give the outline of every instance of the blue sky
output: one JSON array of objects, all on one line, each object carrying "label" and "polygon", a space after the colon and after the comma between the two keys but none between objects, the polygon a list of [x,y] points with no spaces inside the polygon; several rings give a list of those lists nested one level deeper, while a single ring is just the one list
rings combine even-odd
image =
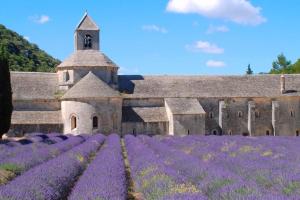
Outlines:
[{"label": "blue sky", "polygon": [[74,51],[73,40],[74,30],[86,10],[96,23],[101,27],[101,50],[105,53],[119,65],[121,74],[183,74],[187,75],[210,74],[244,74],[247,66],[250,63],[255,73],[269,71],[272,62],[279,53],[283,52],[288,58],[294,62],[300,57],[300,28],[299,24],[300,14],[300,7],[299,0],[204,0],[161,0],[157,1],[149,0],[126,1],[122,0],[45,0],[41,1],[35,0],[22,1],[18,0],[11,0],[1,2],[0,13],[0,23],[22,35],[56,58],[63,60]]}]

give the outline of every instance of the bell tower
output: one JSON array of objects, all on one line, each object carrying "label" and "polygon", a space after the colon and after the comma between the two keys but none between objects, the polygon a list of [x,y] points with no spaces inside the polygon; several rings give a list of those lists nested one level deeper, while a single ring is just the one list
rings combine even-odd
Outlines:
[{"label": "bell tower", "polygon": [[96,24],[89,16],[87,12],[86,11],[82,19],[78,25],[75,31],[74,39],[75,43],[75,51],[80,50],[100,50],[100,46],[99,33],[100,32],[99,28]]}]

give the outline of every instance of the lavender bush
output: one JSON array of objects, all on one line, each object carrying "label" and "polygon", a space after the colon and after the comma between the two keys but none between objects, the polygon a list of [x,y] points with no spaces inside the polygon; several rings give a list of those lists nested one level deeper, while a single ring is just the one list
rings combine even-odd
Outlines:
[{"label": "lavender bush", "polygon": [[51,145],[47,145],[39,148],[33,148],[32,151],[24,151],[20,152],[14,156],[9,157],[0,161],[0,169],[11,171],[17,175],[18,175],[31,168],[32,167],[42,163],[52,158],[53,158],[62,153],[83,142],[84,141],[81,137],[73,136],[75,137],[70,137],[69,139],[59,143]]},{"label": "lavender bush", "polygon": [[126,148],[128,153],[128,158],[130,166],[132,178],[134,183],[134,187],[135,191],[140,193],[144,199],[168,199],[169,196],[171,200],[175,198],[172,198],[177,195],[185,196],[186,195],[191,195],[199,197],[199,200],[206,199],[196,187],[183,176],[177,173],[177,171],[172,168],[165,165],[167,161],[162,159],[155,154],[155,152],[145,145],[139,140],[133,136],[127,135],[125,139]]},{"label": "lavender bush", "polygon": [[261,137],[257,138],[251,137],[209,137],[189,136],[191,137],[156,138],[168,149],[176,149],[187,155],[199,160],[202,166],[207,166],[207,171],[201,182],[199,182],[199,187],[206,195],[212,199],[298,199],[300,192],[300,169],[298,164],[300,160],[300,156],[294,152],[299,151],[299,139],[291,137]]},{"label": "lavender bush", "polygon": [[105,139],[104,135],[99,134],[89,138],[87,141],[82,144],[77,146],[72,149],[53,159],[49,161],[35,167],[31,169],[4,186],[0,187],[0,199],[4,199],[17,200],[21,199],[24,200],[54,200],[65,199],[69,192],[70,188],[73,184],[78,176],[83,170],[88,161],[90,155],[95,152],[104,141]]},{"label": "lavender bush", "polygon": [[125,169],[120,141],[119,135],[113,134],[108,137],[105,142],[103,146],[97,154],[95,158],[85,171],[76,184],[69,198],[67,199],[74,200],[79,200],[110,199],[125,200],[127,193]]}]

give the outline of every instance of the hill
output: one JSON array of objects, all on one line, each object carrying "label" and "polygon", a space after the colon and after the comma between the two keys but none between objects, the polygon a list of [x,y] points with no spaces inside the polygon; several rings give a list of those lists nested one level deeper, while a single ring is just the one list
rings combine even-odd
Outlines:
[{"label": "hill", "polygon": [[0,48],[6,52],[9,58],[10,70],[15,71],[49,72],[54,72],[56,67],[60,62],[59,60],[54,58],[41,49],[35,44],[28,42],[24,37],[0,24]]}]

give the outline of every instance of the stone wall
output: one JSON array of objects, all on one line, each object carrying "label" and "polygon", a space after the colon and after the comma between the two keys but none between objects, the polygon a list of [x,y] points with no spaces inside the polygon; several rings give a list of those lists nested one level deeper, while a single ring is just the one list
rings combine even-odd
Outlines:
[{"label": "stone wall", "polygon": [[13,101],[13,104],[14,110],[23,111],[53,111],[60,110],[61,103],[57,100],[32,100],[28,101],[22,100],[24,101],[18,100],[17,101]]},{"label": "stone wall", "polygon": [[[82,67],[84,68],[80,68],[72,69],[73,68],[62,70],[60,70],[56,73],[58,73],[60,89],[63,90],[67,90],[79,81],[91,71],[92,72],[99,78],[103,81],[110,85],[114,87],[116,87],[117,83],[117,72],[112,69],[113,68],[105,67]],[[69,73],[69,80],[66,82],[64,82],[63,75],[64,71]]]},{"label": "stone wall", "polygon": [[136,135],[136,134],[155,135],[166,135],[168,132],[168,122],[127,122],[123,122],[122,125],[122,135],[131,134]]},{"label": "stone wall", "polygon": [[145,98],[141,99],[123,99],[123,106],[134,107],[163,107],[164,105],[164,99],[162,98]]},{"label": "stone wall", "polygon": [[[62,101],[62,119],[64,123],[64,133],[82,134],[83,133],[101,133],[105,134],[116,133],[120,134],[121,130],[122,103],[122,99],[118,98],[113,98],[109,99],[83,101],[81,100],[75,101]],[[77,118],[77,127],[71,131],[71,117],[74,116]],[[98,128],[93,128],[93,124],[92,120],[95,115],[98,119]]]},{"label": "stone wall", "polygon": [[300,133],[300,100],[299,98],[291,97],[287,97],[285,98],[281,98],[277,99],[278,105],[278,113],[276,121],[276,130],[275,135],[279,136],[282,135],[295,136],[297,131],[299,131]]},{"label": "stone wall", "polygon": [[14,124],[12,125],[11,125],[10,129],[7,135],[10,137],[18,136],[22,136],[27,133],[62,133],[63,131],[63,124]]},{"label": "stone wall", "polygon": [[205,131],[205,115],[201,115],[197,114],[199,115],[173,115],[173,134],[176,135],[204,135]]}]

